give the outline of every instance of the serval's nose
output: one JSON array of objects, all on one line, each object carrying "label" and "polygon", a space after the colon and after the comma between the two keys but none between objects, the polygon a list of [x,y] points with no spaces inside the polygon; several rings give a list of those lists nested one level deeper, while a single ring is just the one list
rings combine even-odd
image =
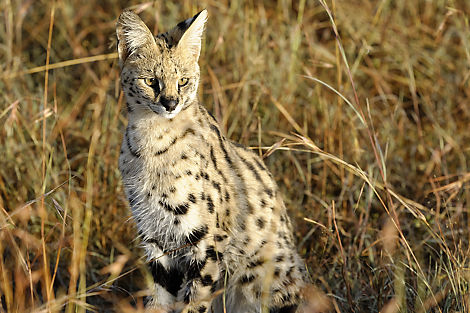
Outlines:
[{"label": "serval's nose", "polygon": [[160,102],[167,112],[171,112],[175,109],[178,104],[178,99],[176,98],[168,98],[164,96],[163,95],[160,99]]}]

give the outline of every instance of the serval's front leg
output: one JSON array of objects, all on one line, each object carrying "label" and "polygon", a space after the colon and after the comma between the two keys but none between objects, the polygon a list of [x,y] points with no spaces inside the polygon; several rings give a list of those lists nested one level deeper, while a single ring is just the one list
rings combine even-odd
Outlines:
[{"label": "serval's front leg", "polygon": [[146,306],[150,308],[169,310],[174,310],[177,300],[178,291],[180,290],[183,283],[185,274],[177,267],[177,263],[170,257],[161,253],[157,259],[151,261],[151,269],[154,281],[154,287],[153,294]]},{"label": "serval's front leg", "polygon": [[209,238],[199,242],[193,249],[194,253],[192,257],[188,261],[186,277],[187,278],[178,294],[178,300],[183,301],[186,305],[181,313],[205,313],[209,311],[212,303],[214,293],[217,289],[220,276],[220,263],[222,259],[222,254],[215,249],[214,244],[214,240]]}]

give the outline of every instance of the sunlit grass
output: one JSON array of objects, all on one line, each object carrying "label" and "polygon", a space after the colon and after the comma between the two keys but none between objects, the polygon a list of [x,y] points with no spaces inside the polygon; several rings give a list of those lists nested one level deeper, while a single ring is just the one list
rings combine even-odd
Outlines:
[{"label": "sunlit grass", "polygon": [[[200,64],[202,72],[200,98],[214,114],[228,136],[262,154],[278,183],[295,224],[300,253],[305,260],[312,284],[304,292],[309,302],[306,312],[468,312],[470,308],[470,206],[470,103],[470,28],[468,20],[470,4],[465,1],[254,1],[201,1],[131,3],[155,32],[162,31],[205,7],[210,13]],[[137,240],[117,168],[121,134],[126,121],[125,103],[119,88],[119,71],[113,44],[115,19],[128,4],[114,1],[23,2],[11,0],[0,4],[0,152],[0,291],[2,312],[142,312],[152,279]]]}]

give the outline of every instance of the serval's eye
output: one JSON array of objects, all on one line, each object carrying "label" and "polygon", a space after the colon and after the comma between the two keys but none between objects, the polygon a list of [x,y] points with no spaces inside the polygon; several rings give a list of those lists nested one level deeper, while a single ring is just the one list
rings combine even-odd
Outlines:
[{"label": "serval's eye", "polygon": [[188,78],[180,78],[178,81],[178,85],[179,87],[183,87],[183,86],[187,85],[188,81],[189,81]]},{"label": "serval's eye", "polygon": [[157,85],[158,83],[157,79],[153,78],[145,78],[144,80],[145,84],[151,87],[153,87]]}]

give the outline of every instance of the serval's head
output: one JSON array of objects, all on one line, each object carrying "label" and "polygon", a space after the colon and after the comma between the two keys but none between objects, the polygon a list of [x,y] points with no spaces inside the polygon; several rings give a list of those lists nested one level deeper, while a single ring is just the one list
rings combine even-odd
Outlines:
[{"label": "serval's head", "polygon": [[179,23],[172,29],[165,33],[154,36],[138,15],[131,11],[124,11],[120,16],[117,22],[116,30],[118,41],[118,52],[121,69],[121,83],[128,102],[128,110],[131,112],[135,110],[150,110],[165,118],[172,118],[192,104],[196,98],[200,72],[198,63],[201,47],[201,40],[207,18],[207,11],[203,10],[191,18]]}]

